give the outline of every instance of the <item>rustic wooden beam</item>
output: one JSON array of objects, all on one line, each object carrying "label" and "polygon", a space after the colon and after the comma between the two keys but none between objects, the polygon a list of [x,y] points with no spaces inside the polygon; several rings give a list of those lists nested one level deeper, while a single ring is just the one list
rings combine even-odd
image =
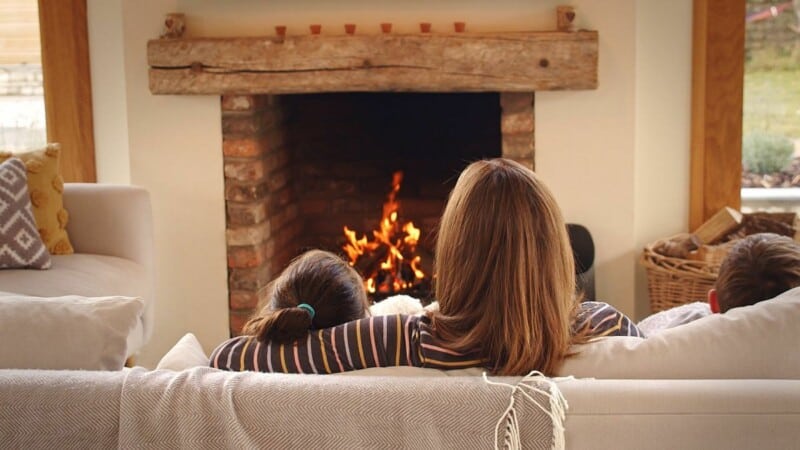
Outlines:
[{"label": "rustic wooden beam", "polygon": [[576,90],[597,88],[598,58],[598,35],[596,31],[581,31],[572,33],[560,32],[470,33],[431,35],[296,36],[284,37],[156,39],[148,42],[148,59],[150,67],[150,91],[155,94],[285,94],[289,93],[375,91],[459,92],[497,91],[502,92],[527,92],[541,90]]}]

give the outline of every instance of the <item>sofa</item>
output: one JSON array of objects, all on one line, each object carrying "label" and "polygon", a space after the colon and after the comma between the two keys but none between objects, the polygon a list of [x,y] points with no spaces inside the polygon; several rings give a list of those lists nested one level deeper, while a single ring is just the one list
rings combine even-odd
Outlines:
[{"label": "sofa", "polygon": [[207,353],[191,335],[184,336],[153,370],[137,367],[120,371],[0,370],[0,441],[9,447],[146,448],[460,448],[510,447],[519,439],[523,448],[618,449],[703,448],[747,449],[760,448],[797,448],[800,441],[800,332],[800,287],[773,299],[701,319],[647,338],[603,338],[575,348],[576,355],[563,364],[558,377],[484,377],[479,369],[452,371],[405,367],[369,369],[340,375],[299,375],[228,372],[207,368]]},{"label": "sofa", "polygon": [[142,307],[136,316],[126,338],[126,357],[135,355],[149,339],[153,331],[154,280],[153,229],[151,206],[148,192],[140,187],[120,185],[80,183],[65,183],[63,193],[64,208],[70,213],[66,229],[75,254],[52,256],[52,266],[46,270],[18,269],[0,270],[0,297],[25,295],[33,298],[122,296],[141,299]]}]

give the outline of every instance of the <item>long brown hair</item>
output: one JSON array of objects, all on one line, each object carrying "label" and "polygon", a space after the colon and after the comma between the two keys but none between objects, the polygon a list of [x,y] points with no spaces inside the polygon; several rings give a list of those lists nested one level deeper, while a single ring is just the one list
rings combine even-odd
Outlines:
[{"label": "long brown hair", "polygon": [[[362,279],[354,269],[342,259],[330,252],[319,250],[311,250],[294,259],[284,271],[268,287],[268,303],[243,327],[243,334],[255,336],[262,341],[290,341],[304,336],[311,329],[326,328],[368,316],[368,302]],[[314,311],[313,318],[309,311],[297,306],[304,303],[311,306]]]},{"label": "long brown hair", "polygon": [[721,312],[737,307],[751,305],[774,297],[783,292],[800,285],[800,244],[789,237],[770,233],[760,233],[747,236],[733,246],[721,264],[715,285],[719,307]]},{"label": "long brown hair", "polygon": [[438,233],[434,269],[436,275],[435,294],[440,306],[439,312],[430,314],[434,333],[456,351],[480,351],[494,373],[502,375],[521,375],[537,369],[548,375],[554,373],[567,355],[572,341],[571,322],[576,310],[574,260],[565,223],[559,207],[550,191],[531,170],[511,160],[493,159],[471,163],[461,174],[445,208]]}]

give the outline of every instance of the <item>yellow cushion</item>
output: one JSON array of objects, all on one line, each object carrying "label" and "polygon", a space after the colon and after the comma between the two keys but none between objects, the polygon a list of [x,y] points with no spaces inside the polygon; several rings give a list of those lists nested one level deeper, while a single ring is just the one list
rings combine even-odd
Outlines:
[{"label": "yellow cushion", "polygon": [[[67,234],[66,227],[69,215],[63,206],[63,179],[59,172],[59,161],[60,145],[56,143],[50,143],[44,148],[24,153],[17,153],[12,155],[21,159],[26,167],[28,178],[28,184],[34,216],[38,230],[49,252],[54,255],[65,254],[72,254],[74,251]],[[8,152],[0,152],[0,163],[13,156]]]}]

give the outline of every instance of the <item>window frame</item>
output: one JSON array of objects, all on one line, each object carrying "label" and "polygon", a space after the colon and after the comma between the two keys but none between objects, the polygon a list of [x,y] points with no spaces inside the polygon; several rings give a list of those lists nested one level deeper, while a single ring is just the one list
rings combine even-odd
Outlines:
[{"label": "window frame", "polygon": [[725,206],[741,209],[742,132],[745,20],[746,0],[693,0],[693,37],[690,194],[689,229],[694,230]]},{"label": "window frame", "polygon": [[96,182],[96,174],[88,35],[86,0],[38,0],[38,7],[47,137],[48,142],[57,142],[61,144],[60,170],[65,182]]}]

